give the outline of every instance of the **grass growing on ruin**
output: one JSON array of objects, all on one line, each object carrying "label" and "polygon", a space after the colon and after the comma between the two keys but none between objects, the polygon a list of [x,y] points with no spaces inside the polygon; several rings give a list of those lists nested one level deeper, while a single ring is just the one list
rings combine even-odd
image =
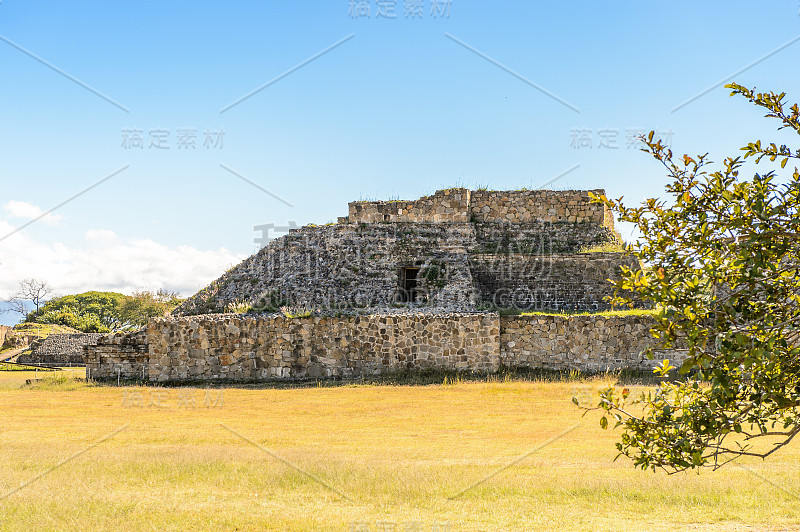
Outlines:
[{"label": "grass growing on ruin", "polygon": [[655,309],[625,309],[623,310],[612,310],[597,312],[578,312],[564,313],[543,311],[527,312],[523,312],[520,314],[524,316],[545,315],[579,316],[594,316],[605,317],[628,316],[655,316],[659,311]]},{"label": "grass growing on ruin", "polygon": [[23,322],[14,326],[10,334],[25,335],[33,336],[42,338],[54,334],[70,334],[79,333],[80,331],[68,326],[53,324],[47,324]]},{"label": "grass growing on ruin", "polygon": [[624,247],[620,242],[605,242],[603,243],[597,244],[589,246],[584,246],[580,248],[579,253],[618,253],[626,251]]},{"label": "grass growing on ruin", "polygon": [[538,315],[549,316],[562,316],[566,317],[573,316],[596,316],[601,317],[624,316],[653,316],[658,313],[658,309],[624,309],[600,311],[596,312],[580,311],[549,311],[545,310],[527,311],[515,308],[504,308],[486,305],[481,309],[490,312],[496,312],[501,315],[506,316],[534,316]]},{"label": "grass growing on ruin", "polygon": [[570,402],[573,395],[586,400],[599,388],[614,382],[612,375],[586,379],[574,373],[563,380],[501,380],[493,382],[450,380],[443,384],[423,386],[358,385],[293,389],[94,387],[78,380],[25,386],[25,375],[0,375],[0,407],[4,413],[0,444],[0,529],[236,530],[392,530],[432,530],[449,522],[449,530],[784,530],[800,528],[800,510],[795,489],[800,472],[800,444],[794,443],[765,462],[750,459],[716,472],[669,475],[634,470],[623,458],[614,462],[616,433],[600,430],[594,412],[584,417]]}]

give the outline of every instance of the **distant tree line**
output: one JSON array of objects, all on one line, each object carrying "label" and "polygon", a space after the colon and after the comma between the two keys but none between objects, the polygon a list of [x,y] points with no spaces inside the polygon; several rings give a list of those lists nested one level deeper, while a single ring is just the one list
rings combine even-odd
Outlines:
[{"label": "distant tree line", "polygon": [[83,332],[97,332],[101,333],[140,327],[146,324],[152,318],[166,315],[183,301],[177,293],[161,289],[156,291],[138,291],[128,295],[112,292],[93,291],[60,297],[51,298],[53,290],[45,281],[34,279],[27,279],[21,282],[17,294],[7,301],[8,305],[7,311],[17,312],[23,315],[23,321],[29,323],[53,324],[69,326]]}]

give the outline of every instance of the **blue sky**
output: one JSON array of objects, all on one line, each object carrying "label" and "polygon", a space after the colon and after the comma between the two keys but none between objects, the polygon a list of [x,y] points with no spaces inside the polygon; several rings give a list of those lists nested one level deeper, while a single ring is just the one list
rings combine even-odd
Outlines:
[{"label": "blue sky", "polygon": [[[0,4],[0,177],[0,238],[122,168],[126,168],[0,243],[0,296],[8,296],[22,277],[45,276],[60,293],[91,289],[127,291],[165,286],[188,295],[255,250],[253,225],[326,223],[346,214],[348,201],[365,198],[415,198],[452,185],[506,189],[538,186],[571,169],[552,188],[602,188],[633,203],[660,194],[667,180],[657,163],[627,142],[633,131],[655,129],[667,136],[676,152],[704,153],[719,161],[752,139],[787,139],[742,99],[731,99],[718,82],[743,69],[733,80],[762,89],[786,91],[790,101],[800,100],[800,33],[800,5],[797,0],[771,2],[768,9],[744,2],[674,2],[663,5],[643,2],[439,2],[435,15],[432,0],[296,2],[55,2],[4,0]],[[313,60],[232,107],[221,110],[315,55]],[[132,147],[133,130],[141,130],[142,148]],[[716,87],[678,109],[674,109],[711,87]],[[423,9],[406,17],[416,2]]]}]

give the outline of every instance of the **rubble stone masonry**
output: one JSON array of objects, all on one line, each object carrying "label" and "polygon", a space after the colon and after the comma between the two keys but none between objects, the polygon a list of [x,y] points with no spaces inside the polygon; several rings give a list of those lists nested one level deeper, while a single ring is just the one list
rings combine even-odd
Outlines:
[{"label": "rubble stone masonry", "polygon": [[[85,348],[87,366],[93,378],[145,379],[152,382],[219,381],[249,382],[304,379],[351,378],[425,369],[491,373],[503,367],[593,371],[622,368],[644,370],[653,367],[653,361],[641,358],[640,353],[654,341],[647,332],[653,320],[648,316],[556,315],[506,316],[487,313],[408,313],[288,318],[280,314],[264,315],[224,314],[154,319],[145,329],[132,333],[107,335]],[[680,354],[670,352],[671,358],[679,358]]]},{"label": "rubble stone masonry", "polygon": [[[97,378],[143,378],[154,382],[181,381],[253,381],[355,377],[403,371],[446,370],[492,373],[504,366],[595,371],[611,368],[647,368],[639,355],[650,343],[648,316],[521,315],[517,311],[597,312],[609,309],[614,284],[623,268],[638,269],[638,260],[614,247],[613,217],[601,203],[591,203],[591,194],[602,195],[604,190],[525,190],[495,191],[452,188],[416,200],[351,202],[347,214],[334,224],[310,225],[291,230],[218,278],[173,311],[173,317],[151,321],[146,329],[129,335],[106,336],[86,348],[88,370]],[[287,306],[314,310],[309,317],[288,318],[303,311],[269,314]]]},{"label": "rubble stone masonry", "polygon": [[8,334],[12,329],[12,327],[8,326],[4,326],[0,325],[0,347],[2,347],[5,342],[6,337]]},{"label": "rubble stone masonry", "polygon": [[78,334],[52,334],[44,338],[36,340],[30,345],[30,353],[20,355],[17,361],[21,363],[27,363],[53,365],[66,365],[83,364],[83,346],[97,341],[101,334],[97,333],[80,333]]}]

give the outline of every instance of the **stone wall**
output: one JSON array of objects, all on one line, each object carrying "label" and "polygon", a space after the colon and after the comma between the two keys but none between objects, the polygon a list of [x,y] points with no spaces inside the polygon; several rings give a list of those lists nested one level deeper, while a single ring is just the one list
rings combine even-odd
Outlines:
[{"label": "stone wall", "polygon": [[101,335],[94,344],[90,343],[84,346],[84,358],[87,369],[87,376],[99,379],[110,379],[119,377],[127,379],[146,379],[150,360],[147,332],[146,327],[132,332],[121,332]]},{"label": "stone wall", "polygon": [[346,222],[353,223],[413,222],[429,223],[452,222],[468,222],[470,213],[470,190],[463,188],[454,188],[445,190],[436,191],[434,195],[411,201],[366,201],[352,202],[348,204],[349,210]]},{"label": "stone wall", "polygon": [[[102,379],[124,378],[149,380],[154,382],[207,381],[260,381],[320,378],[345,378],[429,369],[492,373],[502,366],[559,370],[603,371],[610,369],[650,370],[656,364],[639,354],[654,342],[649,333],[653,320],[651,316],[552,315],[505,316],[488,313],[408,313],[288,318],[282,315],[247,315],[225,314],[151,320],[146,330],[104,336],[85,348],[87,368],[92,377]],[[680,362],[683,355],[679,352],[662,353],[658,356]]]},{"label": "stone wall", "polygon": [[654,323],[652,316],[642,315],[608,316],[590,315],[560,316],[556,315],[530,315],[526,316],[500,316],[501,333],[500,337],[501,359],[505,366],[539,368],[551,370],[568,370],[575,369],[592,372],[620,369],[650,371],[662,358],[669,358],[678,367],[686,355],[681,351],[659,351],[657,360],[651,360],[640,354],[646,349],[654,345],[656,341],[648,332]]},{"label": "stone wall", "polygon": [[[431,196],[426,196],[416,200],[376,201],[361,201],[348,203],[348,216],[339,220],[343,223],[430,222],[448,222],[461,223],[471,221],[511,224],[537,222],[589,223],[613,228],[613,218],[603,205],[590,203],[589,191],[575,190],[557,191],[545,190],[491,191],[470,191],[464,187],[437,191]],[[606,193],[602,188],[590,191],[598,195]]]},{"label": "stone wall", "polygon": [[474,223],[476,246],[470,250],[476,253],[500,253],[533,254],[537,255],[578,253],[584,248],[613,241],[617,238],[613,230],[603,226],[591,223],[551,222],[538,222],[498,223],[478,222]]},{"label": "stone wall", "polygon": [[495,313],[451,314],[412,314],[290,318],[278,314],[257,316],[228,314],[175,319],[165,318],[150,321],[146,331],[108,336],[86,348],[86,365],[94,378],[116,378],[118,370],[123,378],[141,379],[144,373],[153,382],[196,380],[263,381],[276,379],[345,378],[405,371],[456,369],[489,373],[499,368],[499,319]]},{"label": "stone wall", "polygon": [[[274,241],[182,304],[174,313],[184,315],[228,312],[239,302],[264,310],[277,310],[276,306],[264,307],[271,301],[276,304],[305,305],[315,308],[387,308],[397,302],[403,268],[418,268],[418,303],[453,310],[475,310],[479,293],[482,301],[499,300],[495,291],[546,290],[537,309],[544,310],[574,309],[593,310],[606,308],[601,299],[614,291],[606,280],[620,264],[636,265],[621,254],[574,254],[580,247],[610,240],[610,232],[600,225],[560,223],[524,224],[443,224],[439,223],[347,224],[308,226]],[[585,304],[562,304],[576,299],[571,293],[581,295]],[[547,272],[544,278],[539,275],[540,270]]]},{"label": "stone wall", "polygon": [[253,380],[352,377],[395,372],[400,370],[453,369],[491,372],[499,367],[499,324],[497,315],[481,314],[369,315],[365,316],[289,318],[277,314],[266,318],[231,315],[203,319],[155,320],[148,326],[151,358],[150,379],[156,381],[195,380]]},{"label": "stone wall", "polygon": [[505,309],[542,311],[547,310],[593,312],[608,310],[612,307],[603,297],[613,294],[613,287],[609,281],[619,279],[618,268],[623,264],[633,268],[638,268],[637,260],[621,253],[583,253],[570,255],[483,254],[472,256],[471,269],[474,283],[478,289],[477,299],[479,303]]},{"label": "stone wall", "polygon": [[53,334],[33,342],[30,347],[30,353],[21,354],[17,360],[20,363],[27,363],[51,365],[79,365],[84,363],[84,346],[97,341],[102,334]]},{"label": "stone wall", "polygon": [[7,331],[5,339],[5,346],[14,349],[19,349],[26,348],[41,337],[39,335],[35,329],[28,329],[16,330],[12,329]]},{"label": "stone wall", "polygon": [[0,325],[0,347],[1,345],[2,347],[5,342],[6,337],[8,334],[12,329],[12,327],[8,326],[4,326]]},{"label": "stone wall", "polygon": [[471,275],[466,250],[476,246],[474,230],[470,224],[421,224],[389,224],[309,226],[277,239],[189,299],[172,313],[187,315],[226,312],[232,303],[243,302],[259,308],[270,301],[321,308],[345,308],[388,307],[397,301],[402,267],[419,268],[418,283],[419,301],[445,307],[464,308],[474,303]]},{"label": "stone wall", "polygon": [[[590,204],[589,191],[570,190],[564,191],[540,190],[522,190],[518,191],[475,191],[471,192],[470,211],[472,220],[480,222],[506,223],[551,222],[590,223],[613,228],[613,219],[605,210],[603,204]],[[591,191],[598,195],[606,193],[601,188]]]}]

